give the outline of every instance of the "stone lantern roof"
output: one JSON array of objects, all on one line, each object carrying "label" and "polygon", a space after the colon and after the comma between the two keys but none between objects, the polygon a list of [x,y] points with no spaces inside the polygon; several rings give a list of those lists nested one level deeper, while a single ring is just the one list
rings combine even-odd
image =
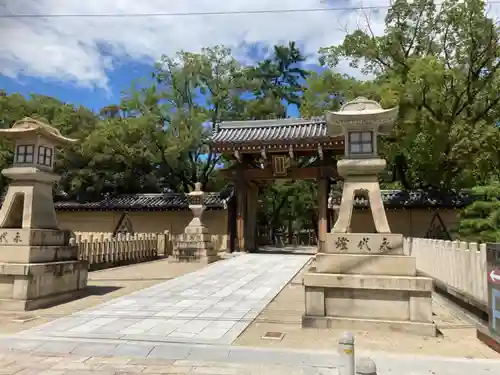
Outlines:
[{"label": "stone lantern roof", "polygon": [[42,122],[28,117],[26,117],[18,121],[10,128],[6,129],[0,129],[0,136],[7,139],[17,139],[32,135],[40,135],[45,137],[51,141],[55,145],[63,145],[76,143],[78,140],[69,138],[62,135],[59,130]]},{"label": "stone lantern roof", "polygon": [[363,97],[359,97],[345,104],[341,107],[340,111],[334,112],[327,112],[328,132],[330,136],[334,136],[345,133],[346,131],[370,128],[372,128],[379,133],[390,133],[394,123],[398,115],[398,107],[387,109],[383,109],[378,102]]}]

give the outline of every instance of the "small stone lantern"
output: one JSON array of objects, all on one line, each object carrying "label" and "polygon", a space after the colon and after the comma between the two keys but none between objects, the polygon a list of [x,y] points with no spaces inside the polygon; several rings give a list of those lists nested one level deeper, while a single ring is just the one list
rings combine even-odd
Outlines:
[{"label": "small stone lantern", "polygon": [[377,147],[377,135],[390,133],[398,115],[398,108],[383,109],[377,102],[360,97],[343,105],[340,111],[327,113],[328,131],[330,136],[344,135],[345,141],[345,157],[337,163],[338,174],[344,178],[344,183],[338,219],[332,231],[344,233],[349,232],[354,200],[355,195],[364,197],[369,200],[377,233],[391,233],[381,197],[378,176],[386,167],[386,161],[378,156]]},{"label": "small stone lantern", "polygon": [[212,242],[212,238],[207,229],[203,224],[201,219],[202,215],[206,208],[205,201],[206,193],[201,190],[201,183],[197,182],[194,190],[187,194],[188,205],[193,214],[193,218],[186,227],[183,234],[177,236],[174,245],[172,261],[177,262],[189,262],[210,263],[219,259],[217,252]]},{"label": "small stone lantern", "polygon": [[206,233],[206,228],[201,221],[202,215],[206,208],[205,203],[205,193],[201,189],[201,183],[196,181],[195,185],[195,189],[188,194],[187,195],[188,204],[193,214],[193,218],[189,224],[187,228],[199,228],[193,232],[197,233]]},{"label": "small stone lantern", "polygon": [[58,225],[53,204],[52,192],[53,184],[61,177],[53,173],[55,151],[55,147],[71,144],[77,141],[63,136],[58,130],[39,121],[29,118],[25,118],[15,123],[11,129],[0,129],[0,137],[13,140],[15,145],[13,166],[3,170],[2,174],[12,180],[10,184],[2,207],[0,211],[0,228],[58,229]]}]

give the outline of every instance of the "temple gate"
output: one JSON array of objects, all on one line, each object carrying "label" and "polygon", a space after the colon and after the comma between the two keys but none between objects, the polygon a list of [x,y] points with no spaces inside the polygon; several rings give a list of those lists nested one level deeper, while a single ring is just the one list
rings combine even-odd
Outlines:
[{"label": "temple gate", "polygon": [[[318,250],[323,249],[328,229],[328,197],[331,181],[337,179],[336,163],[337,157],[344,154],[344,136],[333,137],[328,136],[326,119],[276,119],[274,120],[256,120],[223,122],[217,125],[211,143],[214,152],[221,153],[227,158],[235,161],[235,165],[220,172],[227,178],[233,180],[236,191],[236,232],[235,251],[255,251],[257,247],[257,224],[258,194],[259,188],[277,179],[303,180],[305,179],[316,180],[318,184]],[[307,159],[307,163],[300,162]]]}]

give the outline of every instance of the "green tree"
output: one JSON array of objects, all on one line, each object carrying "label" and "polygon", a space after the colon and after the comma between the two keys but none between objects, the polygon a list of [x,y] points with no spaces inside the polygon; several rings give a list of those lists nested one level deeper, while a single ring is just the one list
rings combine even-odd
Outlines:
[{"label": "green tree", "polygon": [[380,87],[372,81],[361,81],[347,75],[333,72],[329,69],[321,73],[312,72],[306,81],[302,100],[301,111],[301,116],[306,117],[323,116],[326,111],[335,111],[339,110],[342,104],[357,97],[362,96],[378,101],[382,100],[381,94],[388,94],[383,91],[383,87]]},{"label": "green tree", "polygon": [[173,58],[164,55],[156,69],[155,76],[161,94],[158,108],[166,131],[158,132],[157,146],[163,163],[172,173],[177,175],[184,191],[190,190],[198,180],[204,189],[213,174],[216,166],[220,161],[220,155],[216,155],[211,148],[209,140],[215,124],[227,118],[234,118],[240,104],[238,100],[244,89],[244,80],[242,66],[232,57],[230,49],[219,46],[204,48],[201,53],[180,52]]},{"label": "green tree", "polygon": [[301,64],[306,60],[293,40],[286,45],[278,45],[274,46],[273,53],[271,57],[264,60],[253,67],[247,68],[246,73],[250,88],[255,98],[248,103],[247,116],[250,119],[258,119],[282,117],[286,117],[286,108],[290,103],[300,107],[301,103],[301,93],[304,81],[308,77],[309,72],[301,68]]},{"label": "green tree", "polygon": [[494,185],[481,186],[473,189],[473,193],[480,198],[468,206],[464,209],[460,211],[460,221],[457,231],[461,239],[466,241],[483,242],[500,242],[500,185],[496,184]]},{"label": "green tree", "polygon": [[155,164],[154,145],[152,147],[151,132],[151,124],[145,122],[145,118],[113,118],[102,121],[91,134],[86,137],[80,145],[79,153],[74,155],[69,164],[73,166],[65,172],[61,188],[73,198],[88,199],[101,199],[103,194],[109,193],[113,195],[120,194],[152,193],[161,191],[162,186],[157,178],[157,172]]},{"label": "green tree", "polygon": [[[95,128],[100,119],[91,111],[81,106],[77,107],[60,101],[54,98],[42,95],[33,94],[26,98],[22,95],[14,93],[10,94],[0,95],[0,127],[9,128],[17,121],[25,117],[31,117],[47,123],[57,128],[66,136],[82,140]],[[63,175],[62,184],[65,184],[66,172],[76,168],[70,161],[79,159],[77,157],[80,146],[77,144],[70,148],[57,151],[55,170]],[[0,140],[0,169],[6,168],[12,163],[13,151],[13,145],[5,140]],[[2,176],[0,179],[0,192],[5,190],[7,181]]]},{"label": "green tree", "polygon": [[357,30],[345,37],[343,44],[321,49],[322,61],[330,66],[336,66],[341,59],[348,59],[353,67],[363,66],[363,70],[377,77],[375,83],[385,88],[381,97],[386,106],[400,105],[400,116],[395,133],[397,142],[386,145],[384,151],[395,166],[398,173],[398,178],[406,188],[423,188],[446,189],[470,187],[490,179],[492,173],[498,175],[499,129],[494,125],[500,117],[500,97],[498,93],[500,86],[500,35],[497,23],[485,15],[484,0],[447,0],[439,5],[430,0],[407,1],[396,0],[390,9],[385,20],[385,33],[381,36],[374,35],[369,27],[365,30]]}]

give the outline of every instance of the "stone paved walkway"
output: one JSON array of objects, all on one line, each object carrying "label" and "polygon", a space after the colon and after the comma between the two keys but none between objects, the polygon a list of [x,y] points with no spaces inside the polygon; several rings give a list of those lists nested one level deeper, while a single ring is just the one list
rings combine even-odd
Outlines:
[{"label": "stone paved walkway", "polygon": [[[121,375],[142,373],[157,374],[255,375],[259,374],[280,375],[338,375],[341,366],[333,343],[324,343],[324,351],[262,348],[234,346],[230,344],[302,267],[311,257],[296,255],[247,254],[219,262],[200,270],[79,312],[13,336],[0,336],[0,374],[31,375]],[[369,356],[377,363],[378,375],[484,375],[500,374],[500,360],[432,357],[357,351],[356,356]]]},{"label": "stone paved walkway", "polygon": [[[338,375],[341,368],[336,351],[305,351],[289,349],[284,350],[216,345],[135,342],[119,340],[62,339],[58,338],[44,340],[0,338],[0,374],[33,375],[121,375],[142,373],[157,374],[255,375],[259,374],[278,375]],[[356,353],[357,358],[367,356],[373,359],[377,365],[377,375],[491,375],[500,373],[500,360],[416,356],[375,352]]]},{"label": "stone paved walkway", "polygon": [[215,263],[208,267],[156,285],[148,288],[20,333],[23,336],[54,337],[69,337],[136,340],[146,340],[158,342],[167,342],[229,344],[238,336],[304,265],[311,257],[296,255],[247,254]]}]

